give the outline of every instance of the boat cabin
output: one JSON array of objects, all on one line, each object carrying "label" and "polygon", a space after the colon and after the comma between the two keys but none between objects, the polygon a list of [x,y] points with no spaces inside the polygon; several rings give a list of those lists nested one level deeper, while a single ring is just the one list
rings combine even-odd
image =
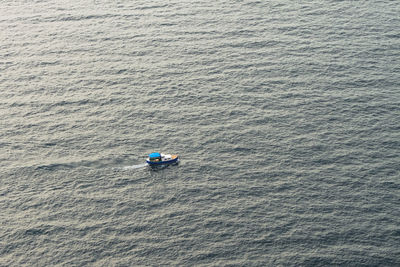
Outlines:
[{"label": "boat cabin", "polygon": [[162,158],[160,153],[156,152],[157,153],[153,153],[149,154],[149,160],[153,162],[158,162],[162,161]]}]

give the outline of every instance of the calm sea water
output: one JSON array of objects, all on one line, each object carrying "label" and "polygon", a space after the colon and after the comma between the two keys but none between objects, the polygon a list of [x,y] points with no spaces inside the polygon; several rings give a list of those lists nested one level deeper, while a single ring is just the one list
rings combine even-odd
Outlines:
[{"label": "calm sea water", "polygon": [[[39,1],[6,1],[0,3],[0,266],[138,266],[178,265],[183,266],[345,266],[400,266],[400,1],[208,1],[107,1]],[[181,155],[181,164],[156,171],[150,170],[144,163],[147,154],[156,151]]]}]

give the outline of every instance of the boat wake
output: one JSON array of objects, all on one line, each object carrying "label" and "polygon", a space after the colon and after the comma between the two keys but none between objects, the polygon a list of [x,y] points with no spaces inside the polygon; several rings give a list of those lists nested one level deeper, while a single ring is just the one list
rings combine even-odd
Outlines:
[{"label": "boat wake", "polygon": [[[145,163],[144,163],[126,166],[122,166],[116,167],[115,163],[111,162],[91,161],[78,161],[80,162],[75,162],[55,163],[45,164],[33,167],[37,170],[51,171],[62,170],[68,170],[85,167],[100,170],[102,170],[110,168],[114,170],[131,170],[143,168],[147,166],[149,164]],[[115,167],[112,167],[113,164]]]},{"label": "boat wake", "polygon": [[125,166],[120,169],[124,170],[129,170],[142,168],[147,166],[147,163],[144,163],[140,164],[128,166]]}]

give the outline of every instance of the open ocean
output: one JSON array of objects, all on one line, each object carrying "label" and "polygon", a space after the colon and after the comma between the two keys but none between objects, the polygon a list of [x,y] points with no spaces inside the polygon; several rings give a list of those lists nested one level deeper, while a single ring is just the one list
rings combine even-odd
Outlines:
[{"label": "open ocean", "polygon": [[[400,266],[400,1],[381,0],[339,1],[289,1],[149,0],[145,1],[77,0],[3,0],[0,6],[0,266]],[[180,154],[180,164],[155,171],[146,166],[145,159],[150,152]]]}]

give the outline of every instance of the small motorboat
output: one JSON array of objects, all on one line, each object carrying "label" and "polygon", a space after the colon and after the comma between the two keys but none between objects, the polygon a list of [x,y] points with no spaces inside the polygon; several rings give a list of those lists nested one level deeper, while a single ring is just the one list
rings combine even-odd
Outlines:
[{"label": "small motorboat", "polygon": [[156,166],[172,164],[176,163],[179,161],[179,157],[178,155],[174,155],[164,154],[156,152],[157,153],[151,153],[146,161],[150,166]]}]

